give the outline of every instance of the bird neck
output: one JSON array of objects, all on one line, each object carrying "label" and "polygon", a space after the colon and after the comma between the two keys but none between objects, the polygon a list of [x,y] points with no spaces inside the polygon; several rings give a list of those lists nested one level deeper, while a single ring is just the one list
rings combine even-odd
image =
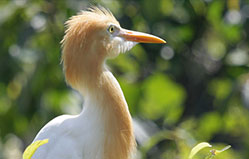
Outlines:
[{"label": "bird neck", "polygon": [[[110,71],[103,67],[102,70],[96,71],[95,78],[89,78],[83,83],[90,85],[87,87],[85,86],[81,87],[87,89],[81,91],[85,98],[84,108],[80,116],[88,116],[90,114],[97,117],[97,121],[93,123],[93,128],[100,127],[103,128],[99,131],[103,131],[104,136],[102,141],[104,145],[103,155],[104,153],[104,159],[118,159],[128,159],[135,149],[135,140],[133,132],[132,124],[132,120],[122,91],[117,81]],[[86,119],[89,121],[90,119]]]}]

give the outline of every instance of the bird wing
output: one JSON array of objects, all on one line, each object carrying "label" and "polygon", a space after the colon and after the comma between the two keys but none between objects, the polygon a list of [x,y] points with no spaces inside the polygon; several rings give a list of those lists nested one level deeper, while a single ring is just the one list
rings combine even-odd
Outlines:
[{"label": "bird wing", "polygon": [[78,151],[74,148],[77,147],[77,142],[75,142],[75,138],[74,137],[72,133],[71,135],[70,123],[73,116],[67,115],[64,115],[57,117],[44,126],[40,131],[35,138],[33,142],[40,140],[49,139],[48,143],[38,148],[37,150],[34,154],[32,158],[39,159],[52,159],[50,158],[57,159],[83,159],[83,155],[81,151]]}]

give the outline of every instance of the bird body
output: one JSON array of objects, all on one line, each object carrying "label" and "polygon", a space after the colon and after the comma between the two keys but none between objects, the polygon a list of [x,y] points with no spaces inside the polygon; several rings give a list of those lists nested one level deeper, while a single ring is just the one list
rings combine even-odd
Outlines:
[{"label": "bird body", "polygon": [[66,22],[67,28],[65,35],[62,41],[63,51],[62,55],[63,67],[67,83],[71,85],[74,89],[78,90],[84,98],[84,104],[82,112],[78,115],[63,115],[54,119],[44,126],[37,135],[34,141],[46,139],[50,139],[48,143],[38,148],[33,157],[36,159],[123,159],[129,159],[134,156],[136,147],[132,124],[132,119],[124,96],[119,84],[111,72],[105,67],[105,59],[116,57],[120,52],[124,52],[132,48],[138,42],[165,43],[162,39],[156,37],[148,34],[122,29],[110,11],[103,8],[92,7],[87,11],[83,11],[78,15],[73,17]]},{"label": "bird body", "polygon": [[[95,92],[94,96],[85,96],[84,108],[81,114],[73,116],[67,115],[63,115],[56,118],[49,122],[38,134],[34,141],[49,138],[49,143],[38,149],[33,158],[41,158],[46,159],[47,156],[57,156],[62,159],[71,158],[79,159],[88,158],[101,159],[104,153],[110,158],[117,158],[114,156],[121,156],[122,153],[124,158],[128,158],[127,154],[132,154],[125,151],[133,151],[135,144],[131,122],[131,117],[121,89],[114,77],[109,71],[104,71],[103,76],[104,80],[102,86]],[[109,90],[116,89],[118,93],[116,94],[103,94],[102,91]],[[85,136],[82,138],[77,138],[80,136]],[[73,131],[76,127],[77,131]],[[63,156],[58,156],[59,153]],[[79,152],[78,149],[82,149]]]}]

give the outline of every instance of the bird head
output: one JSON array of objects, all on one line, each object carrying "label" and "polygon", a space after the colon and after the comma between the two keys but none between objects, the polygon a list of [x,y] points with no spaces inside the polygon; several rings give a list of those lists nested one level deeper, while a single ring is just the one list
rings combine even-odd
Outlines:
[{"label": "bird head", "polygon": [[82,11],[77,15],[70,18],[66,23],[67,31],[66,29],[62,43],[63,49],[62,54],[62,58],[66,79],[69,84],[74,87],[75,83],[76,85],[80,79],[81,81],[84,74],[88,76],[101,69],[106,58],[112,58],[116,57],[119,53],[125,52],[131,49],[135,44],[140,43],[166,43],[163,39],[149,34],[139,32],[123,29],[110,11],[102,7],[92,7],[85,11]]}]

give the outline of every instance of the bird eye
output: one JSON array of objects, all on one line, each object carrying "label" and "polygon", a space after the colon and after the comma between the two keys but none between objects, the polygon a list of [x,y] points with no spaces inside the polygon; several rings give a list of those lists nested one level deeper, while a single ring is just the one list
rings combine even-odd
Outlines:
[{"label": "bird eye", "polygon": [[111,25],[108,29],[109,34],[110,33],[114,33],[114,29],[115,29],[113,25]]}]

